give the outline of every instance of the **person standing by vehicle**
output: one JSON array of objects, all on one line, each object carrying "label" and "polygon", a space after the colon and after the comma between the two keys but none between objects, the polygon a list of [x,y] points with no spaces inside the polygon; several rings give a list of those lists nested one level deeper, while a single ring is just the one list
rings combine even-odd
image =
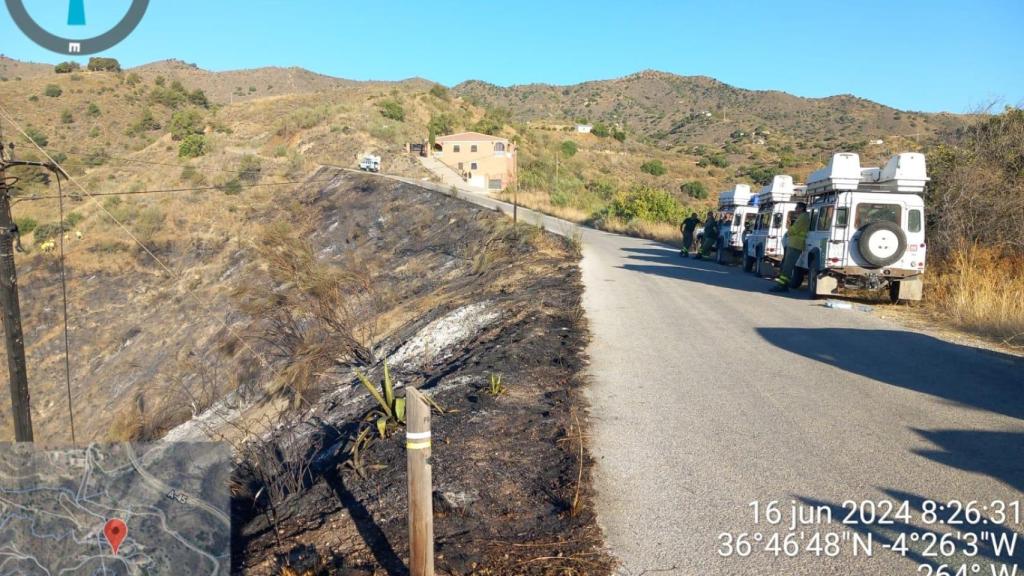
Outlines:
[{"label": "person standing by vehicle", "polygon": [[693,244],[695,228],[700,222],[698,215],[694,212],[680,224],[680,228],[682,235],[682,248],[679,254],[684,258],[689,257],[689,253]]},{"label": "person standing by vehicle", "polygon": [[695,258],[700,259],[710,257],[711,250],[718,240],[719,229],[719,225],[713,212],[709,211],[704,224],[702,240],[702,244],[698,253]]},{"label": "person standing by vehicle", "polygon": [[810,222],[806,203],[801,202],[796,204],[794,212],[796,219],[789,228],[786,235],[787,239],[779,276],[775,280],[777,285],[770,290],[774,292],[788,292],[796,263],[804,249]]}]

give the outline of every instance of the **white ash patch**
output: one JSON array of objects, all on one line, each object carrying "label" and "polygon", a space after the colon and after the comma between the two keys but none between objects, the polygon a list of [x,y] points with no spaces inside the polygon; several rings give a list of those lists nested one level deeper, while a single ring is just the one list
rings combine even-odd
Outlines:
[{"label": "white ash patch", "polygon": [[494,307],[492,302],[487,301],[473,304],[462,307],[430,323],[420,330],[390,357],[389,362],[391,366],[404,370],[415,370],[432,360],[449,358],[453,348],[473,337],[500,317],[500,310]]}]

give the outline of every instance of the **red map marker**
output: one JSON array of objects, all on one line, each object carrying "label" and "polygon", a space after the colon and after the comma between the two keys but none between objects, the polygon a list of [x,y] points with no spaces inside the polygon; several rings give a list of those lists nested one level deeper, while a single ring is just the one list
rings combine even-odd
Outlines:
[{"label": "red map marker", "polygon": [[124,521],[117,519],[111,519],[106,524],[104,528],[104,533],[113,550],[113,554],[117,555],[119,547],[127,535],[127,527]]}]

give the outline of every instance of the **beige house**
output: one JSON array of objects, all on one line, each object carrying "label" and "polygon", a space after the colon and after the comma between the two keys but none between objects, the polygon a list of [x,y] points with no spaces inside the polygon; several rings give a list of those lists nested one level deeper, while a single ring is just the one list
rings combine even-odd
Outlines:
[{"label": "beige house", "polygon": [[432,153],[434,157],[457,172],[472,186],[494,190],[502,190],[516,180],[515,145],[507,139],[475,132],[464,132],[436,138]]}]

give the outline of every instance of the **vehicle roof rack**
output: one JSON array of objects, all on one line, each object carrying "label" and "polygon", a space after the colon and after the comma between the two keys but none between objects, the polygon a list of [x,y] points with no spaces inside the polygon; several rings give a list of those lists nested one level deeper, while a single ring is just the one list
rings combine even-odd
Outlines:
[{"label": "vehicle roof rack", "polygon": [[859,154],[843,152],[835,154],[826,167],[812,172],[808,179],[807,194],[813,195],[839,191],[849,191],[858,190],[901,193],[921,193],[929,179],[927,175],[925,156],[920,153],[910,152],[898,154],[890,159],[884,167],[860,167]]},{"label": "vehicle roof rack", "polygon": [[760,192],[756,195],[752,203],[759,204],[763,204],[771,202],[784,202],[791,201],[792,197],[797,194],[797,188],[794,184],[792,176],[788,175],[776,175],[770,184],[762,188]]},{"label": "vehicle roof rack", "polygon": [[718,201],[719,207],[730,206],[742,206],[748,204],[752,196],[750,186],[746,184],[737,184],[730,190],[724,191],[719,194]]}]

